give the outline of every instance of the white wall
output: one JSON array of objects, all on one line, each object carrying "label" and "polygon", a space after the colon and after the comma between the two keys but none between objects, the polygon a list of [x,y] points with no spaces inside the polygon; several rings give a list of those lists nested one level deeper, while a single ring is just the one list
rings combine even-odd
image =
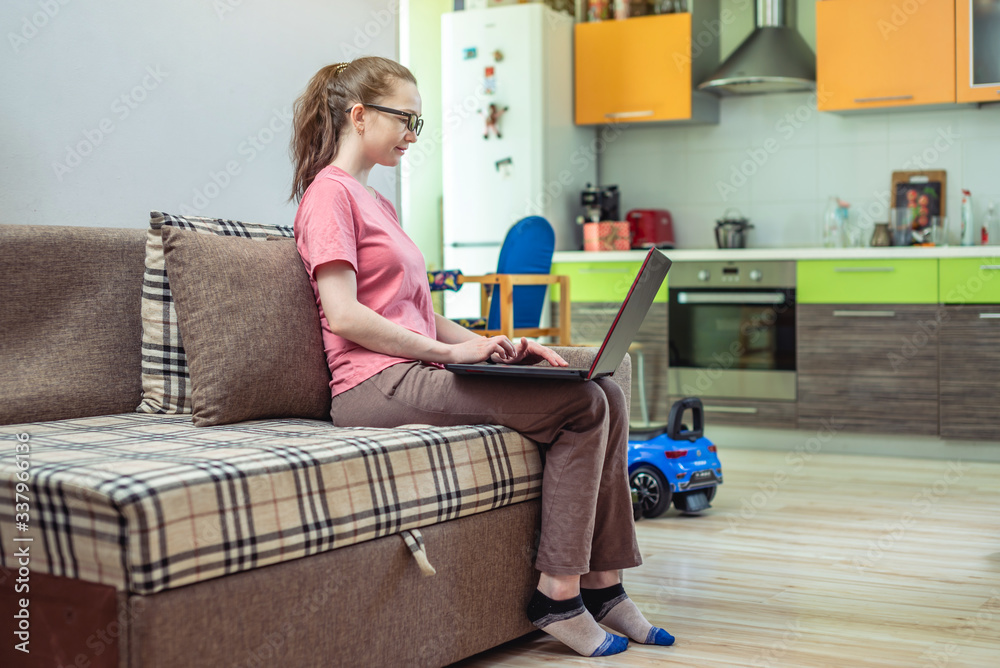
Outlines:
[{"label": "white wall", "polygon": [[[296,207],[288,201],[293,170],[288,152],[292,103],[321,66],[367,54],[397,58],[398,0],[358,0],[266,2],[262,0],[180,0],[153,3],[118,0],[6,0],[0,7],[0,19],[5,39],[0,48],[0,223],[145,227],[151,210],[291,225]],[[370,184],[396,203],[398,199],[397,170],[375,167]]]}]

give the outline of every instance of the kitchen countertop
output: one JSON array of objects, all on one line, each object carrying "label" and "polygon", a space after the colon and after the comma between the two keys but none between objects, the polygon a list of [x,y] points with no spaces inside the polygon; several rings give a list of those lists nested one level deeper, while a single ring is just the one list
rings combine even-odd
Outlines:
[{"label": "kitchen countertop", "polygon": [[[1000,246],[948,246],[944,247],[876,247],[854,248],[756,248],[734,249],[699,249],[663,250],[672,261],[735,261],[754,260],[758,261],[777,260],[851,260],[967,258],[987,257],[996,259],[1000,264]],[[647,251],[634,250],[630,251],[557,251],[553,257],[553,263],[590,262],[641,262]]]}]

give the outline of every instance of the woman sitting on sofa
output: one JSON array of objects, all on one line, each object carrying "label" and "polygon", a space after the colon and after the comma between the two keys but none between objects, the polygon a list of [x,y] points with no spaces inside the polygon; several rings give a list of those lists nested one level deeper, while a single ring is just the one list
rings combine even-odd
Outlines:
[{"label": "woman sitting on sofa", "polygon": [[442,369],[441,363],[491,361],[504,364],[567,363],[552,350],[523,338],[517,344],[502,336],[483,338],[434,313],[422,254],[400,227],[394,206],[366,183],[375,164],[395,167],[422,130],[421,99],[410,70],[384,58],[368,57],[321,68],[295,104],[292,150],[296,166],[292,196],[299,204],[293,232],[319,304],[325,349],[332,376],[332,419],[337,426],[392,427],[414,423],[448,426],[486,423],[507,426],[545,447],[540,541],[535,566],[542,574],[526,614],[533,623],[585,656],[601,656],[625,651],[629,639],[603,631],[597,621],[639,643],[670,645],[674,637],[649,623],[624,592],[616,571],[640,565],[627,472],[627,407],[622,389],[610,379],[585,382],[461,377]]}]

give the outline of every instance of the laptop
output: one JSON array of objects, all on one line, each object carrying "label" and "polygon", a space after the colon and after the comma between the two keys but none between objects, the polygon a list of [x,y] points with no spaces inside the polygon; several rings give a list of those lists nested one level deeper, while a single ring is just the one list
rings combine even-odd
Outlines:
[{"label": "laptop", "polygon": [[472,364],[444,364],[445,369],[457,374],[468,375],[563,379],[587,381],[611,375],[622,361],[667,274],[672,262],[658,249],[652,248],[648,253],[597,354],[591,367],[563,367],[496,364],[484,362]]}]

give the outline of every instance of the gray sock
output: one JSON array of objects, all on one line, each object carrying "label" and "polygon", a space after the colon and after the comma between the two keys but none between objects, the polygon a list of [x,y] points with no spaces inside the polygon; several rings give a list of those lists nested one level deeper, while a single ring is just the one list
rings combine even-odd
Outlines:
[{"label": "gray sock", "polygon": [[558,601],[549,598],[536,590],[528,606],[527,615],[529,619],[535,626],[556,638],[580,654],[586,656],[605,656],[625,651],[629,639],[611,634],[601,629],[585,606],[580,595],[570,599]]},{"label": "gray sock", "polygon": [[596,621],[618,632],[623,633],[639,643],[669,646],[674,643],[674,637],[664,630],[650,624],[625,592],[621,583],[602,589],[580,589],[586,607],[592,614]]}]

